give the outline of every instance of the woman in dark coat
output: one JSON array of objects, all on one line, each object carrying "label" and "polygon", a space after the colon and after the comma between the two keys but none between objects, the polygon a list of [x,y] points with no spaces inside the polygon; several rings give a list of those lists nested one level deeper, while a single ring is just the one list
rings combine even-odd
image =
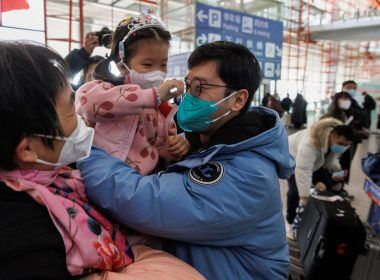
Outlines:
[{"label": "woman in dark coat", "polygon": [[306,111],[307,103],[303,96],[301,94],[297,94],[293,104],[293,108],[291,116],[291,122],[296,129],[302,128],[303,125],[307,123],[307,118]]}]

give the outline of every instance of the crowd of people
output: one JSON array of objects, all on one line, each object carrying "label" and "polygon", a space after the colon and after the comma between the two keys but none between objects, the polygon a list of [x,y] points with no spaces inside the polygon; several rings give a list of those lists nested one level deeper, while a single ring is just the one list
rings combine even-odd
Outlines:
[{"label": "crowd of people", "polygon": [[[149,14],[122,19],[113,33],[108,57],[90,56],[101,39],[94,33],[87,34],[84,48],[72,52],[64,59],[47,47],[30,43],[0,42],[0,105],[0,130],[4,132],[0,140],[0,207],[3,217],[0,221],[0,279],[286,279],[289,271],[289,252],[282,209],[279,179],[288,180],[289,185],[286,221],[297,229],[300,210],[306,204],[312,185],[319,190],[332,190],[344,196],[344,185],[357,144],[368,136],[369,115],[376,105],[368,94],[364,94],[363,108],[355,99],[357,86],[354,81],[344,82],[342,91],[336,94],[327,114],[307,129],[306,101],[300,93],[293,102],[288,96],[281,101],[278,95],[267,93],[260,107],[251,107],[251,102],[262,81],[262,73],[257,59],[245,46],[224,41],[205,44],[195,49],[188,59],[188,73],[184,80],[166,79],[171,34],[160,22]],[[289,115],[294,128],[300,130],[289,137],[281,118]],[[77,81],[73,85],[73,77],[79,73]]]}]

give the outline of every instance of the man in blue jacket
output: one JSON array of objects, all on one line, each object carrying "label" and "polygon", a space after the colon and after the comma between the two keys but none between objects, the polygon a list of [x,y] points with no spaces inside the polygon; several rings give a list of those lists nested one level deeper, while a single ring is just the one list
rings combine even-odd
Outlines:
[{"label": "man in blue jacket", "polygon": [[178,124],[197,141],[191,141],[193,152],[158,175],[143,176],[123,162],[94,147],[90,157],[78,164],[84,179],[89,199],[112,215],[116,220],[140,232],[169,239],[167,246],[168,251],[192,265],[208,279],[286,279],[288,271],[288,252],[279,186],[279,178],[288,178],[293,173],[294,163],[289,154],[286,132],[276,112],[259,107],[248,110],[254,94],[260,84],[262,75],[257,59],[245,47],[229,42],[215,42],[198,47],[191,55],[188,62],[189,71],[186,79],[187,89],[178,112]]}]

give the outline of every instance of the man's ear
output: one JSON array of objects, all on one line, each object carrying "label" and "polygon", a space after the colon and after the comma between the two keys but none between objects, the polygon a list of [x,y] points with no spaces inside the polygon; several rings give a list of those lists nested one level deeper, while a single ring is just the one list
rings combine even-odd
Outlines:
[{"label": "man's ear", "polygon": [[23,164],[30,163],[34,163],[37,158],[38,158],[37,153],[34,152],[31,148],[31,144],[32,138],[23,138],[20,142],[16,148],[15,155],[15,159],[18,163]]},{"label": "man's ear", "polygon": [[237,112],[241,110],[246,104],[247,101],[249,97],[249,94],[247,90],[245,89],[241,89],[243,90],[239,90],[238,93],[236,93],[233,106],[231,107],[231,111],[233,112]]}]

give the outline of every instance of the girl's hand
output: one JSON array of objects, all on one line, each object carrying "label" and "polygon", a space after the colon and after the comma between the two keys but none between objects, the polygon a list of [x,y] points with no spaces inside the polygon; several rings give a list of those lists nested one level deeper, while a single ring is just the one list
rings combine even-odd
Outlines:
[{"label": "girl's hand", "polygon": [[[172,79],[174,80],[167,80],[160,85],[158,89],[158,90],[160,97],[161,102],[164,102],[169,100],[177,96],[182,94],[184,91],[184,85],[182,81],[176,80]],[[173,88],[177,88],[177,91],[171,92],[171,89],[175,89]]]}]

